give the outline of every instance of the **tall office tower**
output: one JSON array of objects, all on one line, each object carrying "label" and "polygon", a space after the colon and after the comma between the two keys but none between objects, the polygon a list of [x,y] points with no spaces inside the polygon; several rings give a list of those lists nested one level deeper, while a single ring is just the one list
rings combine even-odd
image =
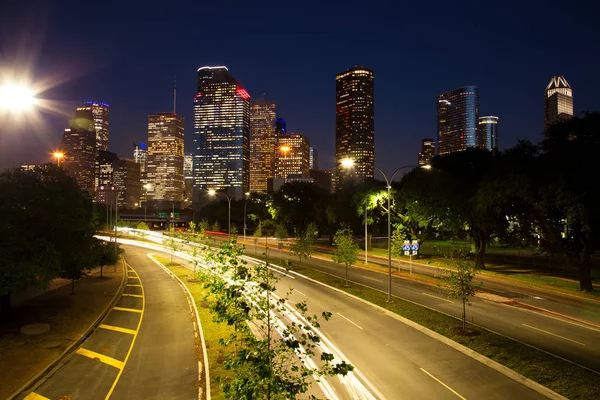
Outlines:
[{"label": "tall office tower", "polygon": [[192,200],[193,182],[193,154],[185,154],[184,157],[184,206],[187,207],[191,204]]},{"label": "tall office tower", "polygon": [[183,175],[184,147],[184,118],[172,112],[166,112],[148,116],[148,152],[146,169],[147,193],[147,201],[157,208],[171,207],[171,203],[176,203],[176,207],[180,207],[183,199],[184,182]]},{"label": "tall office tower", "polygon": [[197,70],[198,80],[197,94],[194,99],[194,158],[193,163],[194,185],[194,202],[198,202],[202,191],[209,190],[225,191],[240,200],[249,189],[249,153],[250,117],[250,95],[230,73],[225,66],[217,67],[202,67]]},{"label": "tall office tower", "polygon": [[267,180],[274,178],[274,161],[277,142],[277,134],[275,129],[276,107],[275,103],[265,100],[252,100],[250,106],[250,192],[267,192]]},{"label": "tall office tower", "polygon": [[146,165],[147,161],[147,147],[145,143],[141,142],[139,144],[134,144],[133,157],[134,161],[139,164],[140,164],[140,170],[141,172],[145,172]]},{"label": "tall office tower", "polygon": [[546,130],[550,125],[562,119],[571,118],[574,114],[574,107],[572,89],[566,80],[563,75],[558,77],[554,76],[546,88],[544,94],[544,126]]},{"label": "tall office tower", "polygon": [[435,155],[435,143],[434,139],[422,139],[422,143],[421,150],[418,154],[418,166],[430,165],[432,159]]},{"label": "tall office tower", "polygon": [[95,196],[95,178],[96,156],[97,152],[96,145],[96,131],[94,125],[92,110],[78,110],[75,114],[75,118],[71,120],[70,128],[65,128],[61,144],[61,150],[64,155],[61,165],[65,170],[67,174],[75,179],[79,187],[93,197]]},{"label": "tall office tower", "polygon": [[[363,67],[356,66],[336,75],[336,121],[335,125],[336,171],[336,180],[342,183],[347,180],[356,178],[361,179],[374,177],[374,76],[373,71]],[[353,168],[345,168],[341,166],[344,159],[351,159],[354,163]]]},{"label": "tall office tower", "polygon": [[437,95],[437,128],[438,132],[437,139],[437,152],[441,155],[465,150],[470,147],[476,147],[479,112],[479,104],[478,99],[479,89],[475,86],[465,86]]},{"label": "tall office tower", "polygon": [[279,135],[278,147],[276,152],[275,169],[275,178],[283,179],[287,179],[289,175],[293,175],[297,178],[306,178],[310,177],[309,159],[310,155],[310,145],[308,140],[304,135],[298,134]]},{"label": "tall office tower", "polygon": [[479,118],[478,128],[477,147],[483,149],[489,150],[498,149],[498,117],[494,116],[483,116]]},{"label": "tall office tower", "polygon": [[317,149],[314,147],[310,147],[309,154],[309,168],[312,170],[319,170],[318,153]]},{"label": "tall office tower", "polygon": [[275,121],[275,128],[277,135],[286,134],[287,134],[287,128],[285,119],[284,119],[281,117],[277,117]]},{"label": "tall office tower", "polygon": [[105,187],[114,185],[114,164],[118,159],[116,153],[100,150],[99,149],[96,159],[95,185],[96,191],[96,201],[101,204],[106,204],[109,195],[105,188]]},{"label": "tall office tower", "polygon": [[113,162],[113,180],[114,184],[118,189],[118,203],[120,208],[133,209],[138,208],[141,203],[142,184],[140,178],[140,164],[131,159],[118,159]]},{"label": "tall office tower", "polygon": [[83,103],[83,105],[77,108],[76,114],[80,111],[86,112],[91,110],[93,117],[94,126],[96,134],[96,146],[97,150],[108,151],[109,129],[109,114],[110,108],[108,104],[105,103],[88,101]]}]

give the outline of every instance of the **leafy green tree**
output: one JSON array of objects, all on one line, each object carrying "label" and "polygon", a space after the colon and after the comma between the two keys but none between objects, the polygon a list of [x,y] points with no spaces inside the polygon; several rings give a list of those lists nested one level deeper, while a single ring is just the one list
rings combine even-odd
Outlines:
[{"label": "leafy green tree", "polygon": [[259,221],[258,226],[257,224],[257,229],[255,231],[253,235],[255,237],[261,237],[263,236],[262,227],[262,222]]},{"label": "leafy green tree", "polygon": [[210,230],[210,225],[208,221],[203,219],[203,220],[200,221],[199,228],[201,233],[204,234],[204,231],[209,230]]},{"label": "leafy green tree", "polygon": [[290,251],[298,257],[300,266],[302,266],[302,258],[306,259],[310,257],[313,253],[317,238],[317,228],[315,223],[309,223],[306,230],[299,233],[294,242],[290,246]]},{"label": "leafy green tree", "polygon": [[284,185],[276,192],[273,194],[272,207],[274,211],[276,222],[292,226],[298,231],[305,231],[310,221],[316,224],[319,229],[327,227],[327,216],[326,212],[330,198],[330,194],[325,190],[311,183],[303,182],[291,182]]},{"label": "leafy green tree", "polygon": [[136,228],[139,230],[149,230],[149,229],[148,225],[144,222],[140,222],[138,223]]},{"label": "leafy green tree", "polygon": [[169,234],[168,238],[165,243],[168,249],[171,250],[171,262],[173,262],[173,253],[178,251],[180,247],[180,243],[177,239],[177,236],[175,235],[174,228],[170,226]]},{"label": "leafy green tree", "polygon": [[[212,260],[212,271],[203,277],[211,294],[206,299],[217,322],[226,323],[234,327],[234,334],[219,341],[224,345],[235,344],[233,351],[226,355],[225,368],[233,371],[233,376],[222,384],[224,397],[228,399],[294,399],[308,390],[312,382],[312,376],[345,375],[354,369],[344,361],[334,363],[334,356],[329,353],[321,353],[319,365],[312,369],[298,357],[315,357],[320,338],[310,326],[319,327],[321,322],[331,317],[331,312],[323,312],[320,316],[310,315],[305,302],[289,305],[289,291],[283,298],[274,294],[278,279],[269,269],[268,261],[251,268],[241,257],[244,248],[230,241],[208,257]],[[279,315],[293,309],[300,314],[299,321],[280,328],[276,322]],[[249,324],[253,324],[258,332],[256,336],[249,330]]]},{"label": "leafy green tree", "polygon": [[459,299],[462,303],[462,328],[463,334],[466,330],[466,306],[470,304],[470,299],[475,293],[476,285],[472,282],[477,272],[477,270],[473,262],[465,260],[464,254],[458,256],[456,267],[456,271],[452,270],[443,270],[442,273],[441,278],[447,285],[449,289],[449,297]]},{"label": "leafy green tree", "polygon": [[189,231],[193,234],[195,234],[196,228],[197,226],[195,222],[193,221],[192,220],[189,224]]},{"label": "leafy green tree", "polygon": [[346,286],[349,286],[348,268],[356,262],[359,249],[358,245],[354,239],[352,232],[349,228],[342,228],[337,231],[334,237],[334,243],[336,247],[332,256],[333,261],[345,265],[345,274]]},{"label": "leafy green tree", "polygon": [[217,219],[212,225],[211,228],[211,230],[216,232],[220,232],[221,229],[218,221]]}]

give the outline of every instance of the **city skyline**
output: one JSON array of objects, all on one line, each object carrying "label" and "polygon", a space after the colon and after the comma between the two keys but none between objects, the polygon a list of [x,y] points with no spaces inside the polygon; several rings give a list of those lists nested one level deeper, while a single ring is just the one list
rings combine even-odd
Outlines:
[{"label": "city skyline", "polygon": [[[412,26],[395,23],[390,17],[399,6],[360,5],[344,6],[341,12],[351,20],[364,16],[364,34],[342,44],[338,40],[341,30],[326,23],[339,7],[317,5],[313,14],[300,13],[301,7],[287,6],[275,8],[263,7],[248,10],[232,8],[233,14],[264,28],[245,29],[241,40],[238,27],[202,45],[184,32],[194,32],[196,5],[167,22],[147,10],[135,8],[139,18],[127,24],[111,20],[115,7],[107,4],[102,13],[91,13],[85,24],[71,16],[91,7],[83,4],[73,9],[58,3],[53,13],[34,13],[49,30],[40,33],[44,38],[25,47],[38,49],[36,61],[31,68],[34,80],[52,80],[59,83],[41,97],[60,101],[57,107],[71,110],[83,101],[101,101],[111,105],[110,151],[128,155],[131,143],[145,140],[147,114],[171,109],[173,76],[177,75],[178,113],[185,117],[186,131],[191,133],[193,124],[191,99],[195,94],[195,70],[202,65],[228,65],[252,96],[259,97],[263,93],[278,104],[278,114],[287,119],[289,131],[304,133],[319,150],[321,168],[331,168],[333,164],[334,101],[332,75],[353,65],[364,65],[374,70],[377,77],[377,129],[376,164],[389,172],[400,164],[415,164],[422,137],[435,137],[435,95],[446,89],[473,83],[486,95],[480,115],[498,115],[502,121],[501,148],[509,147],[519,139],[541,141],[543,130],[541,92],[552,76],[564,75],[576,92],[575,113],[599,108],[595,94],[599,88],[592,65],[597,65],[600,55],[587,51],[593,43],[595,24],[585,23],[587,15],[571,9],[562,11],[563,35],[549,43],[540,34],[553,14],[550,7],[534,2],[509,11],[495,8],[486,26],[473,21],[451,27],[452,34],[461,38],[463,48],[493,48],[497,61],[484,67],[456,50],[454,45],[439,41],[431,28],[442,20],[442,14],[450,17],[487,10],[483,5],[439,5],[440,14],[432,13],[427,21],[414,22]],[[5,151],[0,156],[1,167],[53,160],[47,155],[56,148],[68,117],[63,114],[44,114],[36,129],[27,126],[15,128],[20,134],[4,139]],[[31,17],[31,10],[15,5],[13,14],[3,13],[3,32],[38,32],[19,18]],[[260,38],[275,28],[262,22],[273,20],[281,11],[293,15],[289,29],[278,33],[270,46],[262,46]],[[5,43],[6,60],[28,61],[31,57],[19,56],[22,47]],[[112,26],[110,33],[96,37],[80,36],[83,27],[102,27]],[[417,4],[402,10],[403,19],[415,20],[427,10]],[[155,58],[155,43],[170,43],[158,63]],[[514,20],[513,29],[500,33],[491,27]],[[273,57],[273,47],[285,49],[294,57]],[[156,21],[158,29],[150,33],[141,28]],[[209,15],[218,8],[210,4],[203,12]],[[437,67],[440,55],[446,59],[445,68]],[[216,19],[206,25],[212,29],[220,26]],[[559,48],[561,57],[547,57]],[[514,96],[515,82],[519,83],[519,96]],[[388,52],[391,45],[402,52]],[[192,144],[187,138],[186,149]]]}]

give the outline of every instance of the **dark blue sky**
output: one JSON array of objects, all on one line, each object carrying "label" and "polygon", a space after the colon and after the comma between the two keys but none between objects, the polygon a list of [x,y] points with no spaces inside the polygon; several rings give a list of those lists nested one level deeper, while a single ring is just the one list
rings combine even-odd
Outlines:
[{"label": "dark blue sky", "polygon": [[407,6],[405,2],[343,1],[262,2],[258,1],[130,2],[59,1],[3,6],[0,21],[0,67],[4,71],[24,62],[24,54],[31,56],[35,80],[56,79],[64,82],[39,96],[56,100],[65,114],[43,114],[38,126],[2,127],[2,167],[23,161],[44,162],[47,152],[58,145],[74,107],[83,100],[103,101],[111,104],[110,148],[122,157],[131,157],[131,143],[146,139],[148,114],[172,109],[173,76],[177,76],[178,112],[186,118],[186,150],[191,150],[192,128],[192,99],[195,93],[197,67],[208,65],[226,65],[253,97],[265,96],[277,103],[277,114],[287,119],[289,131],[305,134],[319,151],[321,167],[331,167],[334,147],[335,75],[353,65],[365,65],[375,72],[375,132],[376,164],[388,171],[402,165],[415,164],[422,137],[436,137],[436,94],[469,83],[480,87],[480,115],[498,115],[501,148],[513,146],[518,138],[539,141],[543,122],[543,90],[553,75],[564,75],[574,90],[575,111],[600,110],[600,85],[598,79],[600,27],[596,20],[600,7],[594,2],[559,2],[537,1],[503,2],[459,2],[441,1],[415,2]]}]

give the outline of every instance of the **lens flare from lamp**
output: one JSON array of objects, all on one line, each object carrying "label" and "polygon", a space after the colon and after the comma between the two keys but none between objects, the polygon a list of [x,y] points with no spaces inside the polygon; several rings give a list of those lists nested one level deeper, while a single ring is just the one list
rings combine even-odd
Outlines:
[{"label": "lens flare from lamp", "polygon": [[0,88],[0,109],[5,109],[13,111],[24,111],[33,107],[36,103],[36,98],[34,97],[34,93],[32,89],[24,85],[13,83],[4,83]]},{"label": "lens flare from lamp", "polygon": [[354,166],[354,161],[351,159],[350,159],[346,158],[348,159],[344,159],[341,161],[341,165],[345,168],[348,168]]}]

